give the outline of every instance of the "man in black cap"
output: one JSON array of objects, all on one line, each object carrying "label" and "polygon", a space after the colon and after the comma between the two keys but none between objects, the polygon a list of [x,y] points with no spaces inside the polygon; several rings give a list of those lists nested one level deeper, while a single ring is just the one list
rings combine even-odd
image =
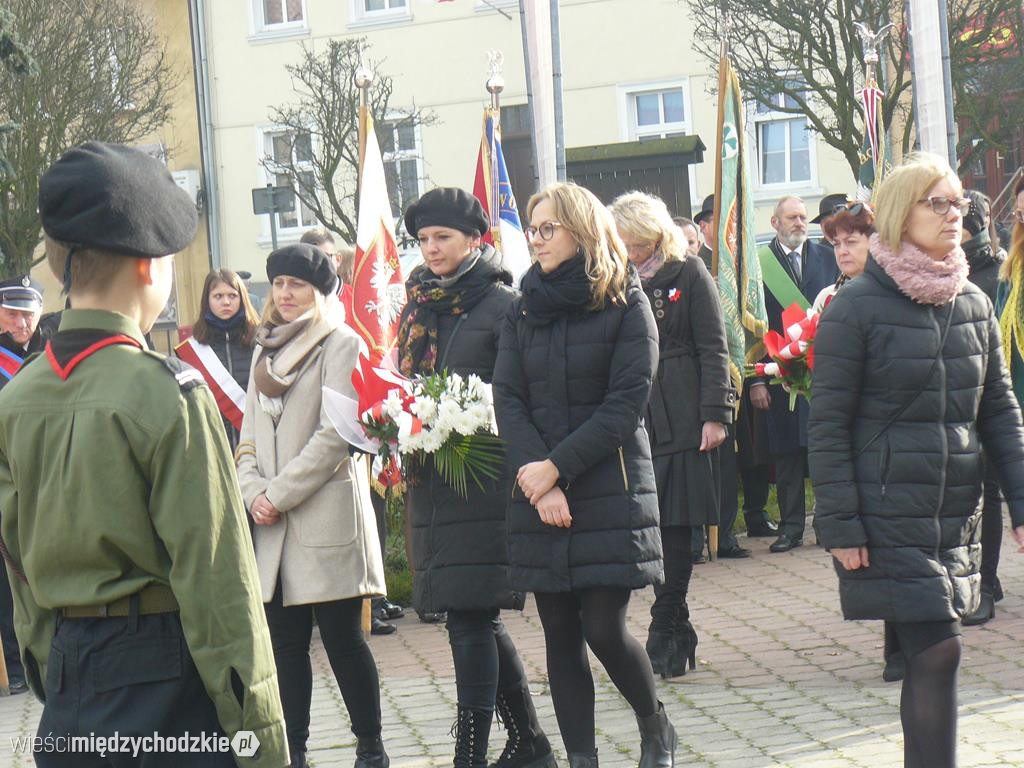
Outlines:
[{"label": "man in black cap", "polygon": [[703,243],[699,249],[697,254],[704,262],[709,272],[712,271],[713,248],[717,238],[717,234],[714,230],[713,224],[715,199],[714,195],[709,195],[702,202],[701,210],[694,216],[693,220],[699,227]]},{"label": "man in black cap", "polygon": [[[47,342],[46,353],[27,362],[0,395],[0,526],[15,604],[15,624],[29,688],[44,702],[39,737],[171,737],[205,734],[213,739],[206,754],[167,760],[154,740],[131,764],[280,768],[289,762],[273,658],[245,513],[219,411],[200,374],[183,363],[148,350],[143,338],[165,305],[173,283],[173,255],[192,242],[197,224],[195,207],[159,161],[125,146],[90,142],[68,151],[40,178],[39,205],[49,265],[70,294],[72,308],[62,312],[59,331]],[[111,764],[97,752],[89,755],[39,751],[33,757],[40,768]]]},{"label": "man in black cap", "polygon": [[[840,210],[845,207],[848,199],[846,194],[830,194],[823,197],[819,203],[819,211],[817,216],[809,221],[810,223],[817,224],[824,229],[825,222],[833,216]],[[834,255],[834,250],[833,246],[825,236],[818,240],[818,244],[825,248]]]}]

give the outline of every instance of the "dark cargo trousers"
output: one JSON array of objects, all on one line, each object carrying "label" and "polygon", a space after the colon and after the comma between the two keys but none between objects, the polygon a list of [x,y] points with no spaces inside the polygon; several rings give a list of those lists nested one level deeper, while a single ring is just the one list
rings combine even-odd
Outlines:
[{"label": "dark cargo trousers", "polygon": [[[180,747],[202,748],[201,736],[205,735],[207,748],[223,735],[211,700],[207,693],[188,650],[177,612],[129,617],[59,619],[46,670],[45,703],[33,756],[38,768],[234,768],[232,752],[180,752]],[[110,738],[117,734],[119,742],[103,750],[68,752],[71,737],[85,737],[84,748],[90,736]],[[128,739],[155,736],[163,737],[166,751],[134,754]],[[191,737],[187,743],[181,739],[186,733]],[[176,744],[166,747],[172,737]]]}]

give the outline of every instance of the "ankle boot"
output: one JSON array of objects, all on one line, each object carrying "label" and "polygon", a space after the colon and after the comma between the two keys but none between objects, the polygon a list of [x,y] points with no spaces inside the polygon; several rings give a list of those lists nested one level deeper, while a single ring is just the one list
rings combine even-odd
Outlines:
[{"label": "ankle boot", "polygon": [[641,736],[641,758],[637,768],[674,768],[674,753],[677,743],[677,735],[675,729],[668,719],[662,703],[658,702],[658,709],[654,714],[644,717],[636,716]]},{"label": "ankle boot", "polygon": [[455,753],[453,764],[454,768],[486,768],[488,741],[493,713],[488,711],[459,707],[456,721],[453,725],[450,733],[456,738]]},{"label": "ankle boot", "polygon": [[595,749],[595,753],[587,754],[572,753],[568,754],[569,768],[598,768],[598,757]]},{"label": "ankle boot", "polygon": [[305,751],[290,750],[291,758],[289,768],[309,768]]},{"label": "ankle boot", "polygon": [[550,744],[539,723],[529,690],[525,685],[518,688],[499,693],[496,699],[496,711],[499,722],[503,723],[508,733],[508,738],[501,756],[488,768],[557,768]]},{"label": "ankle boot", "polygon": [[358,737],[354,768],[388,768],[390,761],[385,751],[380,735],[373,737]]},{"label": "ankle boot", "polygon": [[995,602],[993,592],[983,587],[981,591],[980,600],[976,609],[972,612],[963,617],[962,622],[963,626],[975,626],[982,625],[994,618],[995,612],[994,608]]},{"label": "ankle boot", "polygon": [[688,666],[690,670],[696,670],[696,648],[699,642],[697,634],[691,623],[684,618],[677,622],[674,634],[673,652],[667,660],[665,677],[673,677],[686,674]]},{"label": "ankle boot", "polygon": [[669,672],[670,662],[675,652],[676,642],[673,633],[655,629],[653,621],[646,642],[646,651],[652,665],[653,671],[664,679],[672,676]]}]

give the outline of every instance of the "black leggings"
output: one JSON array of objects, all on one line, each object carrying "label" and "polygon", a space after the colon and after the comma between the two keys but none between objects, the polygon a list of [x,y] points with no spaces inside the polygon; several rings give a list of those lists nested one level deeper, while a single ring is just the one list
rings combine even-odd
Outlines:
[{"label": "black leggings", "polygon": [[625,622],[630,593],[628,588],[596,587],[570,593],[536,593],[535,598],[545,637],[548,674],[554,708],[566,751],[571,754],[591,754],[596,750],[594,719],[595,691],[586,648],[590,647],[604,667],[612,681],[639,717],[656,713],[658,702],[651,664],[642,646],[627,630]]},{"label": "black leggings", "polygon": [[362,598],[353,598],[322,603],[282,606],[280,583],[274,597],[265,607],[277,669],[279,686],[289,746],[293,756],[298,752],[305,752],[309,735],[312,676],[310,648],[314,612],[329,661],[349,713],[353,733],[358,737],[378,737],[381,731],[380,693],[377,666],[361,631]]},{"label": "black leggings", "polygon": [[996,587],[998,583],[997,572],[1003,533],[1003,522],[1002,499],[999,485],[994,466],[991,461],[986,461],[983,488],[983,507],[981,529],[982,558],[980,571],[982,588],[990,594],[997,592]]},{"label": "black leggings", "polygon": [[447,627],[454,665],[459,707],[493,712],[497,693],[518,689],[526,685],[526,676],[516,649],[501,620],[498,609],[473,611],[451,610],[447,612]]},{"label": "black leggings", "polygon": [[904,768],[956,768],[957,674],[961,653],[961,638],[953,635],[907,658],[906,675],[903,684],[900,710],[905,742],[904,757]]},{"label": "black leggings", "polygon": [[655,600],[651,608],[651,630],[669,633],[682,626],[688,621],[690,615],[687,602],[688,589],[694,568],[690,550],[691,537],[694,530],[703,531],[699,528],[671,526],[661,528],[664,556],[665,583],[654,586]]}]

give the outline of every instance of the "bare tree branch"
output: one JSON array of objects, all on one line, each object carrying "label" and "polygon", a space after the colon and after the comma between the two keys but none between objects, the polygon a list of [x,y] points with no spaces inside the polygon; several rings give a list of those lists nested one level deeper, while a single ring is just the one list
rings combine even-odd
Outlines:
[{"label": "bare tree branch", "polygon": [[26,272],[31,267],[41,231],[37,207],[39,177],[65,150],[88,140],[135,143],[164,125],[169,118],[173,93],[183,76],[168,63],[165,42],[156,34],[153,20],[127,0],[63,0],[59,3],[41,3],[36,0],[7,0],[11,36],[29,42],[39,70],[35,77],[20,77],[0,68],[0,121],[9,120],[20,125],[19,131],[7,138],[8,159],[15,173],[0,180],[0,249],[5,255],[0,271],[4,276]]},{"label": "bare tree branch", "polygon": [[[368,106],[376,124],[378,142],[385,145],[386,118],[396,119],[390,104],[393,88],[392,78],[382,74],[382,62],[370,58],[370,47],[364,37],[329,41],[320,53],[305,45],[299,63],[287,66],[296,98],[287,104],[272,108],[268,118],[286,133],[282,139],[289,149],[287,158],[264,157],[262,164],[270,173],[287,174],[299,199],[325,227],[351,242],[355,242],[356,230],[358,154],[358,91],[354,84],[355,71],[364,63],[377,73],[368,95]],[[437,119],[433,113],[413,108],[401,113],[401,119],[411,121],[414,126],[432,124]]]}]

